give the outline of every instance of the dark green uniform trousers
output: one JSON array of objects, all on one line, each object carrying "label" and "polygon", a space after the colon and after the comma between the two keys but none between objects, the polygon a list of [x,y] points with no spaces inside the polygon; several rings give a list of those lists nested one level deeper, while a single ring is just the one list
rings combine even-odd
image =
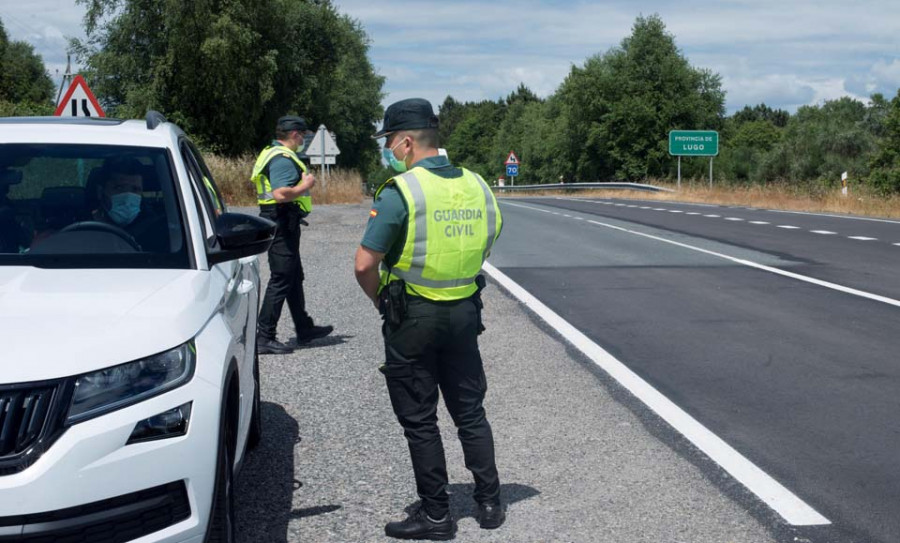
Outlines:
[{"label": "dark green uniform trousers", "polygon": [[483,406],[487,385],[477,341],[479,319],[473,299],[436,303],[409,295],[407,317],[397,326],[383,325],[387,363],[381,368],[385,376],[393,409],[402,427],[409,446],[418,492],[428,513],[432,518],[439,519],[449,512],[448,480],[445,457],[437,421],[437,406],[439,390],[458,431],[464,454],[466,467],[473,473],[475,484],[474,499],[479,503],[500,503],[500,486],[495,460],[493,436]]}]

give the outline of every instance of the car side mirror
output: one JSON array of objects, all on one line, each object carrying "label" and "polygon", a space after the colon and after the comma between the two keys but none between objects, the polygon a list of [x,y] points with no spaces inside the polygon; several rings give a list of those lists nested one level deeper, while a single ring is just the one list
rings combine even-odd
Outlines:
[{"label": "car side mirror", "polygon": [[275,235],[276,223],[257,216],[235,213],[223,213],[216,218],[217,241],[217,247],[207,251],[207,258],[210,266],[220,263],[266,252],[272,244]]}]

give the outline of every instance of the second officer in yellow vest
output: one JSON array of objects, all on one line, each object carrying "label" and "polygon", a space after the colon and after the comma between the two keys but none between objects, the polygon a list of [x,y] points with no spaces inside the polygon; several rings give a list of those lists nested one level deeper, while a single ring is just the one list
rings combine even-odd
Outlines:
[{"label": "second officer in yellow vest", "polygon": [[[256,186],[260,215],[277,223],[276,237],[268,253],[271,276],[260,309],[257,333],[257,349],[260,354],[284,354],[292,351],[293,347],[330,334],[333,326],[316,326],[306,311],[303,284],[304,277],[299,247],[301,233],[300,224],[311,211],[312,205],[309,190],[315,185],[315,179],[295,153],[303,144],[303,134],[308,129],[302,117],[286,116],[279,119],[276,126],[276,139],[259,154],[251,178]],[[296,329],[295,345],[286,345],[276,340],[276,327],[286,300]]]},{"label": "second officer in yellow vest", "polygon": [[483,407],[487,384],[476,339],[481,329],[481,267],[501,229],[501,215],[493,194],[481,177],[470,171],[452,166],[447,158],[438,154],[438,121],[428,100],[410,98],[391,105],[386,111],[382,130],[374,137],[385,137],[384,157],[399,174],[378,190],[365,234],[356,255],[355,275],[363,291],[382,310],[386,361],[382,369],[394,411],[408,441],[418,493],[423,505],[403,521],[387,523],[385,534],[394,538],[444,540],[453,538],[457,527],[450,516],[446,462],[436,418],[439,389],[458,431],[468,469],[473,473],[480,526],[486,529],[498,528],[504,521],[492,431]]}]

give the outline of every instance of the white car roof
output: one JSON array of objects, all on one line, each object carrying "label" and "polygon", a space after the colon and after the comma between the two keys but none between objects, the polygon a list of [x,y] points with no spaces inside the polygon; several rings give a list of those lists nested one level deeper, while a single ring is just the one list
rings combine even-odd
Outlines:
[{"label": "white car roof", "polygon": [[151,129],[146,121],[102,118],[46,117],[8,117],[0,119],[0,143],[74,143],[149,147],[164,148],[174,148],[181,130],[175,124],[164,122]]}]

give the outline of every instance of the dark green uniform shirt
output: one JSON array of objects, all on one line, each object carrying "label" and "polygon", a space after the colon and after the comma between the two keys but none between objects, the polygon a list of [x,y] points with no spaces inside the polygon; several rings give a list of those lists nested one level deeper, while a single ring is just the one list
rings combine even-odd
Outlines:
[{"label": "dark green uniform shirt", "polygon": [[[375,199],[368,223],[362,240],[361,245],[376,252],[385,253],[385,262],[388,266],[392,266],[398,261],[404,245],[406,237],[408,210],[405,201],[396,186],[390,184],[383,188]],[[438,155],[420,160],[411,167],[422,167],[427,169],[432,173],[446,179],[459,178],[462,174],[462,170],[453,166],[445,156]]]}]

